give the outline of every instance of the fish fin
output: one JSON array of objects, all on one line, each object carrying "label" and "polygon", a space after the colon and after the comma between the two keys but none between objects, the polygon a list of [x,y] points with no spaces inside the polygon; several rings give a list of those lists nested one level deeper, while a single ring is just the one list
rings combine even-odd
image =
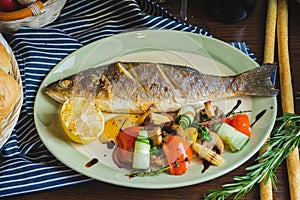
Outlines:
[{"label": "fish fin", "polygon": [[242,78],[243,86],[243,88],[241,92],[244,94],[255,96],[276,96],[279,92],[279,90],[274,88],[274,84],[272,83],[270,78],[275,75],[277,68],[277,64],[264,64],[260,67],[258,67],[240,74],[238,79]]}]

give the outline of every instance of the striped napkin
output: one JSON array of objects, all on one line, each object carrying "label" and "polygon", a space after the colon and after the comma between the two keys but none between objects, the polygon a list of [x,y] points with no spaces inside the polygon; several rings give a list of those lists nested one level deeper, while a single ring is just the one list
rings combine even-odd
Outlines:
[{"label": "striped napkin", "polygon": [[[59,18],[51,24],[43,28],[23,28],[7,39],[13,50],[19,66],[24,88],[24,101],[19,120],[9,140],[0,150],[0,197],[8,196],[61,187],[80,183],[92,180],[92,179],[80,174],[64,165],[51,154],[44,145],[38,135],[34,122],[33,111],[35,96],[42,80],[53,67],[66,56],[83,46],[100,39],[120,33],[138,29],[168,29],[186,31],[210,36],[208,33],[200,28],[178,21],[174,16],[162,7],[155,3],[149,0],[69,0],[65,6]],[[247,54],[254,59],[254,55],[250,51],[245,43],[237,43],[235,42],[231,44],[242,50]]]}]

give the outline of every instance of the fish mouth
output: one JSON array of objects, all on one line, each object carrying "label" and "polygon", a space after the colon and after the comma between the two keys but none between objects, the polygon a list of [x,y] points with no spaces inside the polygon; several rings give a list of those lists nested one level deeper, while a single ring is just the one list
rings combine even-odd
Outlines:
[{"label": "fish mouth", "polygon": [[65,101],[65,99],[63,95],[61,94],[63,93],[56,92],[48,88],[45,88],[44,90],[45,94],[46,94],[50,97],[56,101],[60,103],[64,103]]}]

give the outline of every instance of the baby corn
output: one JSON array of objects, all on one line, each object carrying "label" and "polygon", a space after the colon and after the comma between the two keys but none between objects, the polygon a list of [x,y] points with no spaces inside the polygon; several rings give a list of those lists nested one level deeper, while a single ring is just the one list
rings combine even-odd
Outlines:
[{"label": "baby corn", "polygon": [[209,149],[202,145],[198,143],[193,143],[191,146],[194,151],[200,156],[204,159],[211,163],[211,164],[215,166],[219,166],[223,164],[225,159],[218,154],[212,150]]}]

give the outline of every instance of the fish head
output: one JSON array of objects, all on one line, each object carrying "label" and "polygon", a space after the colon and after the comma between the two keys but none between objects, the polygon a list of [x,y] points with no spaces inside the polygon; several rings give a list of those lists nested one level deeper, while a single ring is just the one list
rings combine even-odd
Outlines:
[{"label": "fish head", "polygon": [[74,98],[76,98],[95,99],[96,97],[103,89],[105,85],[101,80],[101,76],[100,76],[91,69],[92,70],[83,71],[52,83],[45,87],[45,93],[49,96],[56,101],[60,103],[64,103],[67,99]]},{"label": "fish head", "polygon": [[62,103],[66,101],[68,99],[72,98],[74,93],[74,80],[71,78],[66,78],[52,83],[45,87],[44,92],[50,97],[56,101],[60,103]]}]

